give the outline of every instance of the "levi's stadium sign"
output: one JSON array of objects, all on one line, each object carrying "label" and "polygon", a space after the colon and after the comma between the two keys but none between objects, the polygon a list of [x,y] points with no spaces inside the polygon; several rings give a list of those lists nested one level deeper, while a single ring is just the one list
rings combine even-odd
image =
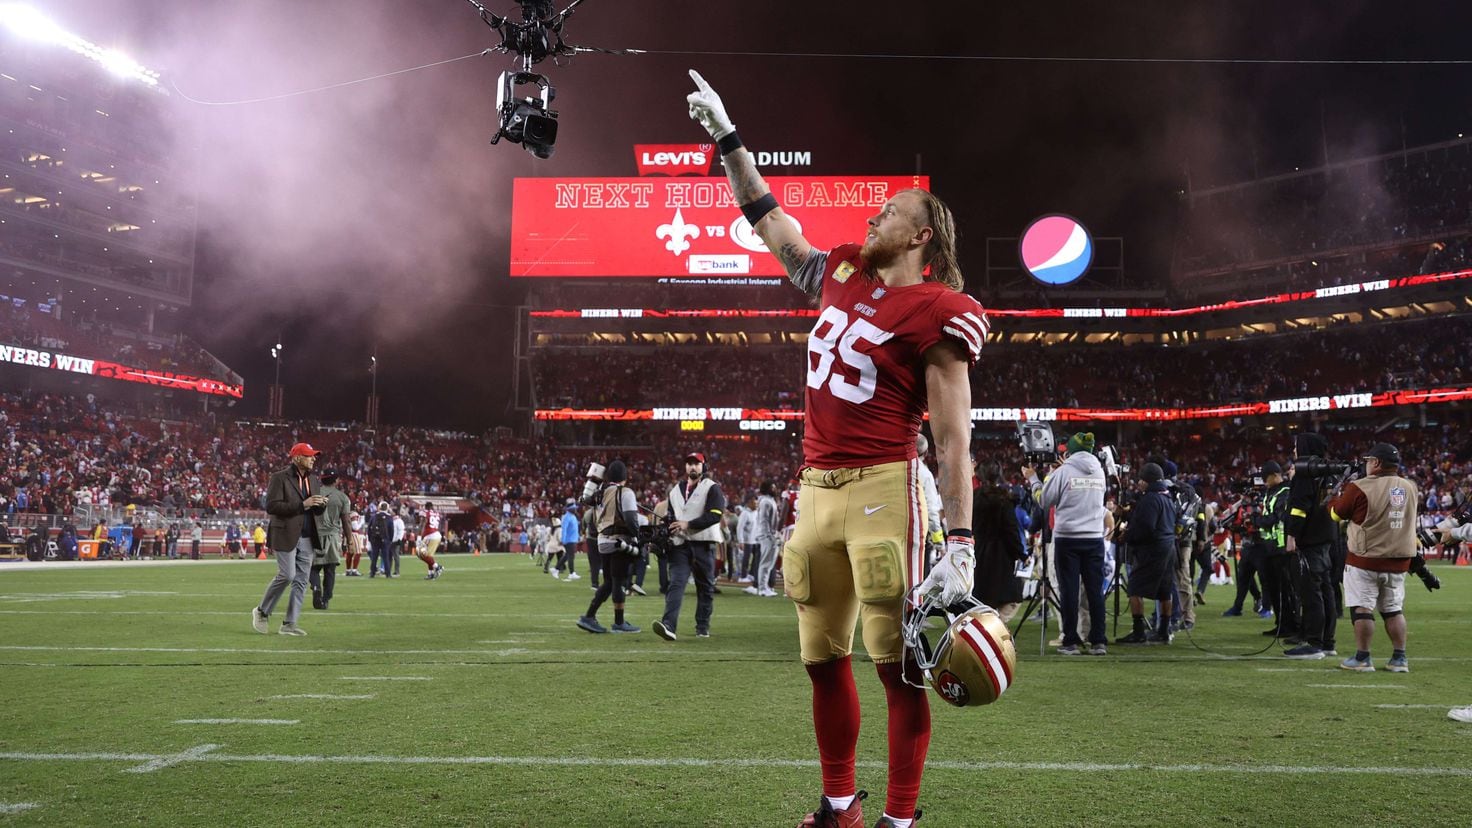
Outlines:
[{"label": "levi's stadium sign", "polygon": [[152,385],[240,399],[243,395],[243,385],[227,383],[212,379],[196,377],[167,371],[134,367],[103,360],[90,359],[58,352],[31,349],[9,345],[0,345],[0,362],[36,368]]},{"label": "levi's stadium sign", "polygon": [[[782,276],[785,272],[742,216],[724,177],[669,177],[633,178],[519,178],[514,181],[510,273],[514,277],[621,277]],[[797,222],[808,240],[823,250],[863,239],[865,222],[895,193],[910,188],[930,189],[928,175],[853,177],[769,177],[767,181],[785,212]]]}]

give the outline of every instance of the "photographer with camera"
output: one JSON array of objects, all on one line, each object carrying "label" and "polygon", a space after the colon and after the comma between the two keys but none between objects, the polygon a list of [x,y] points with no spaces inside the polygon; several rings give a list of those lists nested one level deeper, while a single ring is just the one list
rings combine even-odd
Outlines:
[{"label": "photographer with camera", "polygon": [[696,582],[697,604],[695,623],[697,637],[708,638],[715,594],[716,547],[722,540],[722,518],[726,503],[721,487],[705,473],[705,456],[698,452],[691,452],[684,457],[686,478],[672,486],[669,493],[669,509],[675,520],[670,526],[671,546],[664,558],[668,566],[670,582],[665,596],[666,604],[663,617],[653,625],[654,632],[665,640],[674,641],[686,585],[693,574]]},{"label": "photographer with camera", "polygon": [[1104,588],[1105,477],[1103,467],[1094,455],[1095,438],[1093,433],[1079,432],[1067,439],[1064,461],[1041,482],[1033,466],[1025,465],[1020,469],[1034,497],[1044,510],[1054,512],[1053,535],[1055,563],[1060,592],[1062,633],[1058,654],[1079,656],[1081,643],[1078,628],[1080,576],[1089,610],[1088,654],[1106,655]]},{"label": "photographer with camera", "polygon": [[[1128,589],[1133,628],[1129,635],[1116,639],[1117,644],[1171,643],[1173,638],[1170,623],[1177,554],[1176,533],[1177,515],[1175,502],[1168,493],[1164,472],[1160,465],[1152,462],[1142,466],[1137,486],[1141,493],[1135,501],[1124,529],[1124,541],[1128,548],[1130,565]],[[1159,624],[1153,637],[1147,634],[1142,601],[1148,598],[1157,600]]]},{"label": "photographer with camera", "polygon": [[1222,513],[1221,520],[1228,532],[1237,537],[1236,594],[1233,605],[1222,613],[1223,617],[1237,617],[1242,615],[1246,597],[1250,592],[1255,600],[1254,610],[1261,618],[1271,617],[1272,613],[1265,596],[1258,588],[1259,574],[1264,564],[1264,548],[1262,538],[1253,518],[1262,510],[1262,487],[1264,483],[1259,472],[1245,493]]},{"label": "photographer with camera", "polygon": [[602,487],[595,492],[595,514],[602,581],[585,614],[575,622],[579,628],[591,633],[605,633],[610,630],[597,621],[596,614],[603,603],[612,597],[615,615],[612,631],[622,633],[637,633],[641,629],[625,621],[624,610],[625,595],[624,586],[630,565],[638,551],[638,506],[633,490],[627,486],[627,469],[623,461],[613,460],[602,473]]},{"label": "photographer with camera", "polygon": [[1296,554],[1294,578],[1300,609],[1299,636],[1286,643],[1298,643],[1284,653],[1290,659],[1315,660],[1336,654],[1337,605],[1332,580],[1332,550],[1339,531],[1324,505],[1328,491],[1328,475],[1306,473],[1311,469],[1324,468],[1323,464],[1306,463],[1310,458],[1323,459],[1327,454],[1328,442],[1320,433],[1304,432],[1295,437],[1295,459],[1288,498],[1288,512],[1284,527]]},{"label": "photographer with camera", "polygon": [[1342,669],[1360,672],[1374,672],[1370,650],[1374,630],[1373,611],[1379,611],[1394,651],[1386,667],[1392,672],[1409,672],[1406,650],[1406,623],[1403,610],[1405,576],[1417,557],[1416,516],[1420,495],[1415,483],[1399,475],[1402,464],[1399,449],[1388,443],[1378,443],[1365,455],[1366,477],[1349,483],[1328,505],[1333,520],[1347,520],[1348,557],[1344,577],[1344,591],[1354,628],[1356,653],[1339,664]]},{"label": "photographer with camera", "polygon": [[1281,467],[1276,461],[1268,461],[1263,468],[1265,491],[1263,507],[1255,520],[1263,546],[1263,566],[1260,572],[1266,601],[1270,604],[1275,616],[1275,625],[1261,634],[1286,639],[1297,635],[1299,630],[1297,598],[1294,586],[1295,560],[1289,554],[1284,519],[1286,515],[1290,489],[1283,476]]}]

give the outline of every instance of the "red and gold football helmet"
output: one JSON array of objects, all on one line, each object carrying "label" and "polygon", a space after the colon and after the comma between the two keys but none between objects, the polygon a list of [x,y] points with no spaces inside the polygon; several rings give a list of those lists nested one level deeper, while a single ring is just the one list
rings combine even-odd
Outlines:
[{"label": "red and gold football helmet", "polygon": [[[969,598],[959,606],[959,613],[943,607],[932,596],[907,610],[902,632],[906,659],[913,657],[929,685],[948,703],[963,707],[989,704],[997,700],[1015,681],[1017,658],[1011,634],[994,609]],[[925,635],[925,623],[931,612],[937,609],[943,610],[949,626],[933,646]]]}]

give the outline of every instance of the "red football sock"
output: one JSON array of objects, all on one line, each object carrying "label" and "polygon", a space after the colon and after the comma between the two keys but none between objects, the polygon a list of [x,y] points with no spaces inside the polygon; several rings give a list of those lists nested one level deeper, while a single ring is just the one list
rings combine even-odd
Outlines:
[{"label": "red football sock", "polygon": [[424,554],[419,556],[427,565],[429,569],[433,569],[435,565],[435,559],[433,555]]},{"label": "red football sock", "polygon": [[889,772],[884,813],[899,819],[908,819],[914,816],[930,738],[931,723],[928,697],[925,689],[909,685],[903,679],[901,662],[875,664],[887,696]]},{"label": "red football sock", "polygon": [[861,711],[849,656],[837,660],[805,666],[812,682],[813,696],[813,716],[822,772],[823,794],[834,797],[849,796],[856,792],[855,755],[860,723]]}]

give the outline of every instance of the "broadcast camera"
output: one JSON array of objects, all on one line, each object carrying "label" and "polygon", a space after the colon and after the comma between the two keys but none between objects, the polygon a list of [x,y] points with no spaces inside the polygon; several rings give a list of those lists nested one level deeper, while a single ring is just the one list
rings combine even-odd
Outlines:
[{"label": "broadcast camera", "polygon": [[1128,512],[1135,499],[1135,491],[1131,484],[1130,475],[1132,470],[1130,466],[1120,463],[1118,449],[1110,445],[1104,445],[1097,448],[1095,453],[1103,468],[1107,484],[1106,498],[1114,498],[1123,512]]},{"label": "broadcast camera", "polygon": [[1343,478],[1348,476],[1355,468],[1354,464],[1329,461],[1322,457],[1310,456],[1293,460],[1292,466],[1296,474],[1304,475],[1319,480],[1327,478]]},{"label": "broadcast camera", "polygon": [[[552,156],[557,135],[558,113],[549,107],[556,94],[548,77],[530,71],[532,66],[547,58],[569,57],[581,49],[565,43],[562,37],[564,25],[582,0],[575,0],[563,11],[554,13],[552,0],[517,0],[523,17],[520,22],[492,13],[476,0],[469,0],[483,21],[501,35],[501,44],[486,50],[517,54],[521,70],[502,72],[498,85],[497,108],[500,119],[499,127],[489,143],[496,144],[502,138],[521,145],[535,156],[545,159]],[[540,95],[517,98],[516,87],[533,84],[540,88]]]},{"label": "broadcast camera", "polygon": [[[524,72],[502,72],[498,91],[497,110],[500,115],[500,126],[489,142],[494,145],[502,138],[521,145],[536,157],[544,159],[552,157],[558,129],[557,112],[549,108],[556,92],[545,75]],[[540,88],[540,97],[516,98],[516,86],[533,84]]]},{"label": "broadcast camera", "polygon": [[638,542],[642,548],[647,548],[649,552],[658,558],[662,558],[672,545],[670,525],[673,521],[673,515],[667,515],[662,520],[640,527],[638,531]]},{"label": "broadcast camera", "polygon": [[1030,465],[1039,466],[1056,462],[1057,458],[1057,443],[1050,424],[1036,421],[1025,421],[1018,424],[1019,445],[1026,460]]},{"label": "broadcast camera", "polygon": [[599,489],[603,482],[606,469],[604,465],[597,463],[590,463],[589,469],[585,476],[585,483],[580,496],[579,501],[585,505],[595,505]]}]

